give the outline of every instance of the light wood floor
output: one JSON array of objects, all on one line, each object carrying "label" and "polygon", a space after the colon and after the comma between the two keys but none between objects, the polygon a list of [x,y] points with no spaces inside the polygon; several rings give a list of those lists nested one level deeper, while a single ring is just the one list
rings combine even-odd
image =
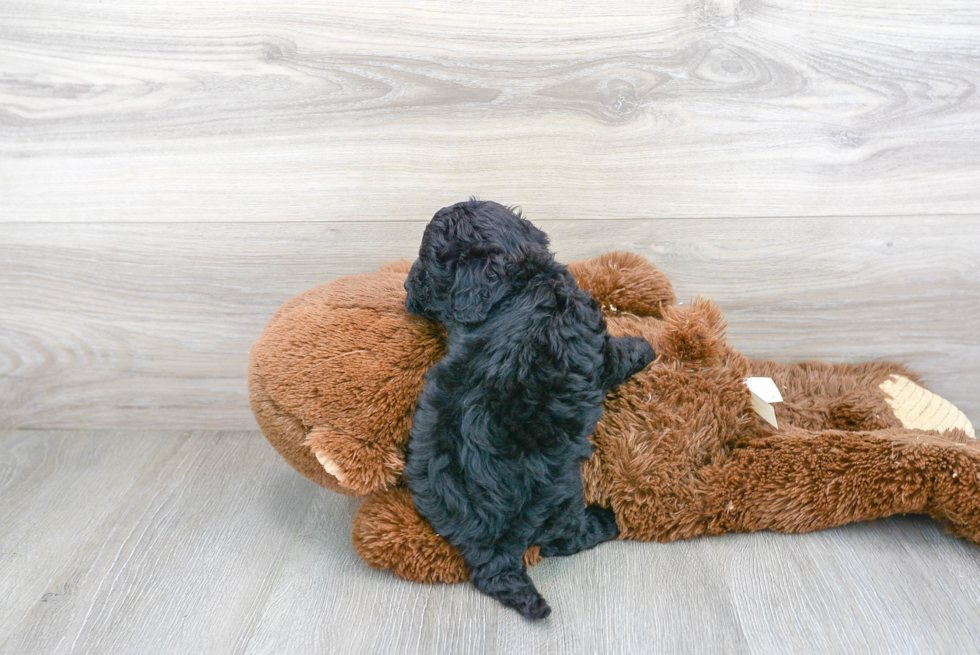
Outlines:
[{"label": "light wood floor", "polygon": [[980,642],[980,549],[949,536],[927,517],[895,518],[806,535],[733,535],[672,544],[612,543],[576,556],[545,561],[530,573],[555,608],[551,619],[534,625],[478,594],[467,585],[416,585],[370,569],[356,557],[349,541],[350,522],[358,501],[315,487],[286,466],[257,432],[58,432],[0,431],[0,653],[51,653],[422,653],[791,653],[796,652],[973,653]]}]

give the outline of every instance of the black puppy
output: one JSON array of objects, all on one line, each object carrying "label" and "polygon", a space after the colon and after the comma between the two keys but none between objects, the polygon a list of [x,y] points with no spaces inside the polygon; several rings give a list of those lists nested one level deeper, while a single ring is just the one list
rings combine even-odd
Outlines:
[{"label": "black puppy", "polygon": [[449,338],[447,355],[429,370],[412,425],[405,473],[418,512],[462,554],[476,588],[534,620],[547,617],[551,610],[528,576],[521,558],[530,545],[539,545],[543,556],[570,555],[616,537],[619,533],[612,510],[585,505],[580,466],[592,451],[589,437],[601,415],[604,394],[656,358],[648,342],[640,338],[614,338],[608,335],[598,304],[579,288],[566,267],[556,262],[548,249],[548,237],[519,215],[497,203],[472,200],[439,210],[426,228],[418,256],[405,283],[407,311],[445,324]]}]

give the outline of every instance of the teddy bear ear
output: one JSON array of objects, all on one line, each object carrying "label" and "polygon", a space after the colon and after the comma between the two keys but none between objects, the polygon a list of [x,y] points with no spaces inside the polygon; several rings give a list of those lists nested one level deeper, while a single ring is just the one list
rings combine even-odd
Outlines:
[{"label": "teddy bear ear", "polygon": [[634,253],[618,251],[605,254],[599,257],[572,263],[568,267],[580,287],[587,292],[601,305],[605,313],[623,313],[662,318],[667,308],[674,304],[676,298],[669,278],[642,256]]},{"label": "teddy bear ear", "polygon": [[404,460],[401,449],[389,447],[392,438],[365,439],[348,431],[338,430],[330,426],[316,426],[309,430],[303,443],[314,455],[324,471],[333,477],[345,491],[354,495],[365,495],[377,489],[389,488],[396,484],[404,469]]},{"label": "teddy bear ear", "polygon": [[696,296],[688,306],[672,306],[667,308],[659,341],[655,346],[656,351],[665,359],[681,362],[689,366],[698,368],[714,366],[722,363],[726,350],[725,331],[727,324],[723,314],[717,304],[710,300]]}]

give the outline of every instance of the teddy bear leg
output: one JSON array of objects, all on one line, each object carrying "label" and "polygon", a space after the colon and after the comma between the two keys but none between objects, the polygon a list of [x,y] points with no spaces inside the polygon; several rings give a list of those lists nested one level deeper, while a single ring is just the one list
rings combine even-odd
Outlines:
[{"label": "teddy bear leg", "polygon": [[943,435],[934,432],[894,429],[866,432],[823,431],[814,433],[790,428],[766,439],[755,439],[738,445],[724,463],[702,470],[706,521],[701,525],[707,535],[731,531],[749,532],[765,529],[781,532],[804,532],[903,513],[925,513],[946,522],[952,532],[980,546],[980,444],[958,429]]},{"label": "teddy bear leg", "polygon": [[400,578],[423,583],[450,583],[467,581],[470,576],[461,554],[434,531],[431,527],[416,511],[409,490],[400,487],[374,492],[366,497],[353,519],[352,542],[358,554],[373,568],[390,569]]},{"label": "teddy bear leg", "polygon": [[809,362],[787,365],[766,361],[750,362],[751,376],[772,377],[785,401],[775,406],[777,422],[809,430],[828,430],[864,431],[895,428],[946,431],[960,428],[972,437],[976,434],[968,418],[948,401],[924,388],[916,375],[901,364],[885,362],[870,362],[856,365]]},{"label": "teddy bear leg", "polygon": [[[464,582],[470,579],[470,573],[459,551],[437,534],[415,509],[411,494],[406,488],[397,487],[370,493],[359,507],[352,524],[352,542],[358,555],[373,568],[392,570],[397,576],[407,580],[423,583],[449,583]],[[541,561],[540,549],[536,545],[523,554],[523,564],[531,566]]]},{"label": "teddy bear leg", "polygon": [[884,395],[886,402],[899,422],[906,428],[946,433],[953,430],[961,430],[971,438],[976,438],[975,429],[965,414],[948,401],[925,388],[915,380],[900,374],[892,374],[877,387]]}]

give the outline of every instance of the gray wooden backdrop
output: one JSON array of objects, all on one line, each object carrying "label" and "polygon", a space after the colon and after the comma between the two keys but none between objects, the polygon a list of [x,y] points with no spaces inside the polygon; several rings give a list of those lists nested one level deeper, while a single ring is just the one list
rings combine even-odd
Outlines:
[{"label": "gray wooden backdrop", "polygon": [[729,317],[731,341],[750,355],[783,361],[893,359],[909,362],[935,389],[980,421],[980,3],[964,0],[708,1],[618,2],[429,1],[283,2],[0,0],[0,428],[255,428],[245,397],[247,351],[278,304],[314,284],[413,254],[427,218],[438,208],[473,194],[519,205],[550,234],[561,257],[570,260],[622,248],[644,253],[671,276],[681,297],[704,293],[719,301]]}]

